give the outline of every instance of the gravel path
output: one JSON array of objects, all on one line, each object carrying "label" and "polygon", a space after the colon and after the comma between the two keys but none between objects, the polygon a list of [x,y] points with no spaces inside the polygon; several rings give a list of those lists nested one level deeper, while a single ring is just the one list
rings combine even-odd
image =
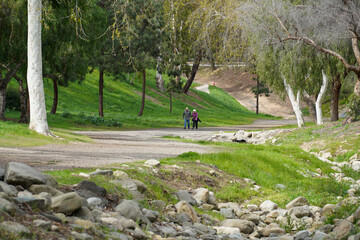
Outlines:
[{"label": "gravel path", "polygon": [[204,153],[217,151],[217,149],[212,147],[163,139],[160,137],[167,136],[179,136],[183,138],[198,140],[206,140],[215,133],[221,131],[236,131],[242,129],[246,130],[257,129],[261,129],[288,124],[293,124],[294,120],[259,120],[250,125],[246,125],[225,127],[218,127],[200,128],[197,130],[178,128],[156,129],[132,131],[82,131],[77,133],[89,136],[94,139],[94,143],[75,143],[67,145],[48,145],[36,147],[22,148],[0,148],[0,167],[4,167],[7,162],[12,161],[22,162],[34,166],[39,169],[44,170],[75,168],[99,167],[111,164],[119,164],[129,162],[145,160],[153,158],[158,159],[169,157],[173,157],[186,152],[192,151],[200,153]]}]

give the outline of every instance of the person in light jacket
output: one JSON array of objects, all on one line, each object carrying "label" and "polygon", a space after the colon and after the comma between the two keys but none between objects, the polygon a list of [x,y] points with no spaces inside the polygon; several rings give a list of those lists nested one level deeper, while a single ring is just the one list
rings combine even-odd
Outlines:
[{"label": "person in light jacket", "polygon": [[192,129],[194,129],[196,127],[197,130],[198,128],[198,122],[202,122],[201,121],[198,116],[198,114],[196,110],[197,109],[194,109],[191,116],[192,117],[193,125]]}]

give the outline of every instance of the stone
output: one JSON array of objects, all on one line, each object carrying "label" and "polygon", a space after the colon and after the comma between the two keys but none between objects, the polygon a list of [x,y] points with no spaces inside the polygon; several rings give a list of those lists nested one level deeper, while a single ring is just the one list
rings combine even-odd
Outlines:
[{"label": "stone", "polygon": [[74,216],[85,220],[94,221],[94,217],[93,217],[91,212],[89,208],[87,207],[81,206],[83,207],[81,207],[72,214]]},{"label": "stone", "polygon": [[303,230],[298,232],[297,232],[294,237],[295,240],[303,240],[309,237],[310,237],[311,233],[307,230]]},{"label": "stone", "polygon": [[96,171],[89,173],[90,176],[101,175],[111,176],[113,175],[113,171],[111,170],[103,170],[97,169]]},{"label": "stone", "polygon": [[274,187],[280,190],[282,190],[286,188],[286,186],[282,184],[278,184]]},{"label": "stone", "polygon": [[169,226],[157,226],[156,228],[158,229],[162,236],[169,237],[175,237],[177,235],[177,231],[173,228]]},{"label": "stone", "polygon": [[52,205],[51,203],[51,208],[55,211],[61,213],[71,213],[80,208],[83,204],[82,198],[75,192],[71,192],[59,196],[53,197],[51,199]]},{"label": "stone", "polygon": [[119,240],[128,240],[128,239],[124,234],[117,232],[110,232],[107,237],[106,239]]},{"label": "stone", "polygon": [[289,214],[294,216],[298,218],[309,217],[313,216],[312,215],[312,213],[309,207],[310,206],[303,206],[299,207],[294,207],[289,210]]},{"label": "stone", "polygon": [[226,234],[228,235],[233,234],[237,234],[239,233],[240,235],[240,230],[239,228],[231,227],[214,227],[214,228],[217,232],[218,235],[222,234]]},{"label": "stone", "polygon": [[93,222],[88,220],[78,219],[74,221],[74,224],[78,225],[82,228],[86,230],[94,227],[95,226]]},{"label": "stone", "polygon": [[221,224],[221,226],[226,227],[234,227],[239,228],[241,233],[248,234],[252,233],[255,227],[255,224],[252,222],[247,220],[233,219],[225,219]]},{"label": "stone", "polygon": [[235,216],[234,212],[232,208],[221,208],[220,210],[220,214],[226,218],[231,219],[233,219]]},{"label": "stone", "polygon": [[306,198],[302,197],[299,197],[295,199],[290,202],[286,205],[286,209],[290,209],[294,207],[304,206],[308,206],[309,204],[309,203]]},{"label": "stone", "polygon": [[93,239],[89,234],[85,233],[79,233],[75,231],[72,231],[70,234],[75,237],[76,240],[93,240]]},{"label": "stone", "polygon": [[115,211],[119,213],[122,216],[126,218],[131,219],[135,221],[138,221],[142,219],[143,215],[138,205],[134,201],[128,200],[123,200],[115,209]]},{"label": "stone", "polygon": [[36,227],[39,227],[45,230],[50,230],[52,225],[50,221],[46,221],[37,219],[38,220],[33,220],[33,224],[32,225]]},{"label": "stone", "polygon": [[159,216],[159,212],[157,211],[155,211],[147,209],[143,208],[145,209],[142,209],[142,212],[147,219],[149,219],[150,222],[155,222]]},{"label": "stone", "polygon": [[214,192],[210,191],[209,192],[209,196],[208,203],[212,205],[217,206],[217,200],[216,200]]},{"label": "stone", "polygon": [[241,217],[241,219],[244,219],[252,222],[257,225],[259,224],[260,220],[260,216],[255,214],[249,213],[251,214],[246,214]]},{"label": "stone", "polygon": [[240,207],[239,204],[231,202],[226,202],[228,203],[219,203],[218,206],[219,209],[224,208],[230,208],[234,210],[235,214],[239,217],[241,217],[244,213]]},{"label": "stone", "polygon": [[214,209],[216,207],[214,205],[208,204],[204,204],[201,206],[203,210],[208,211],[210,211]]},{"label": "stone", "polygon": [[125,229],[132,229],[134,230],[137,226],[137,225],[132,219],[128,219],[124,217],[118,217],[118,219],[120,223],[124,228]]},{"label": "stone", "polygon": [[116,228],[117,230],[122,231],[124,230],[124,228],[120,222],[120,220],[116,218],[112,217],[101,217],[103,218],[99,218],[99,222],[101,222],[103,224],[107,224],[112,226]]},{"label": "stone", "polygon": [[263,211],[267,211],[269,212],[278,208],[278,205],[270,200],[268,200],[264,201],[260,206],[260,209]]},{"label": "stone", "polygon": [[160,161],[159,161],[155,159],[151,159],[146,161],[145,160],[144,166],[151,167],[159,167],[160,165]]},{"label": "stone", "polygon": [[176,209],[178,214],[183,213],[184,213],[189,216],[194,223],[199,222],[200,222],[200,219],[199,219],[195,210],[190,204],[184,201],[179,201],[175,206]]},{"label": "stone", "polygon": [[322,216],[326,216],[332,214],[336,208],[336,206],[332,204],[327,204],[322,208],[321,215]]},{"label": "stone", "polygon": [[335,228],[333,230],[334,236],[335,234],[336,239],[345,239],[350,235],[353,230],[353,224],[347,220],[340,220],[335,224]]},{"label": "stone", "polygon": [[356,161],[351,164],[351,168],[355,171],[360,171],[360,161]]},{"label": "stone", "polygon": [[15,222],[9,221],[5,221],[0,224],[0,229],[1,229],[6,232],[9,232],[16,235],[26,234],[30,234],[30,230],[28,228],[21,224]]},{"label": "stone", "polygon": [[189,192],[185,190],[181,190],[175,193],[175,194],[178,198],[181,201],[185,201],[189,203],[190,205],[195,206],[197,205],[197,202]]},{"label": "stone", "polygon": [[112,183],[119,186],[124,189],[130,191],[136,191],[138,190],[137,187],[136,183],[130,179],[124,179],[120,180],[116,180],[110,181]]},{"label": "stone", "polygon": [[14,197],[18,195],[18,192],[15,186],[10,185],[2,181],[0,181],[0,192],[4,192],[6,194],[11,197]]},{"label": "stone", "polygon": [[56,179],[52,176],[47,174],[44,174],[45,178],[45,185],[49,186],[56,189],[58,187],[58,183]]},{"label": "stone", "polygon": [[195,193],[194,198],[200,206],[201,205],[204,203],[207,203],[209,199],[209,190],[205,188],[199,188],[195,190],[196,195]]},{"label": "stone", "polygon": [[84,189],[93,193],[100,197],[105,197],[107,193],[106,189],[102,187],[96,185],[96,183],[89,181],[82,181],[78,184],[77,188],[80,189]]},{"label": "stone", "polygon": [[0,181],[3,181],[4,180],[5,170],[6,169],[0,168]]},{"label": "stone", "polygon": [[11,202],[5,199],[1,198],[0,199],[0,211],[6,212],[10,214],[14,214],[16,212],[17,208],[17,206]]},{"label": "stone", "polygon": [[136,184],[138,191],[140,191],[142,193],[146,192],[147,190],[148,192],[148,187],[142,182],[138,180],[132,179],[132,181]]},{"label": "stone", "polygon": [[31,185],[36,184],[45,184],[46,182],[46,177],[44,174],[37,170],[29,166],[22,163],[14,162],[10,162],[6,164],[5,173],[4,179],[6,183],[13,185],[20,185],[28,189]]},{"label": "stone", "polygon": [[25,203],[26,205],[30,206],[32,210],[39,210],[44,211],[48,207],[45,202],[45,199],[30,197],[18,197],[14,199],[21,204]]},{"label": "stone", "polygon": [[118,170],[117,170],[113,172],[113,176],[118,179],[127,179],[129,178],[128,174],[122,171]]},{"label": "stone", "polygon": [[247,205],[247,209],[251,212],[255,211],[259,211],[261,209],[256,205],[252,204],[248,204],[250,205]]},{"label": "stone", "polygon": [[268,237],[272,234],[278,236],[284,235],[286,233],[285,230],[276,225],[272,225],[272,224],[267,226],[261,231],[263,236]]},{"label": "stone", "polygon": [[101,199],[96,197],[91,197],[93,198],[89,198],[86,200],[88,205],[88,208],[92,210],[92,209],[101,208],[102,201]]},{"label": "stone", "polygon": [[160,200],[152,200],[150,203],[153,208],[159,210],[163,210],[165,208],[166,204],[164,201]]},{"label": "stone", "polygon": [[324,233],[320,231],[316,231],[314,235],[313,236],[313,240],[332,240],[335,238],[333,238],[328,234]]},{"label": "stone", "polygon": [[60,196],[60,195],[64,194],[64,193],[50,186],[46,185],[42,185],[34,184],[28,189],[34,194],[39,194],[43,192],[49,193],[52,197],[56,196]]},{"label": "stone", "polygon": [[326,233],[329,233],[333,230],[334,226],[329,224],[327,224],[319,228],[319,231]]}]

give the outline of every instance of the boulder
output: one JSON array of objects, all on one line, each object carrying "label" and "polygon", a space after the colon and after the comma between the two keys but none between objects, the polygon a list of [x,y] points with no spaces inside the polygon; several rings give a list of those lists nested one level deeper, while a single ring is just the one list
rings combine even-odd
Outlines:
[{"label": "boulder", "polygon": [[316,231],[316,232],[313,236],[313,240],[336,240],[328,234],[324,233],[320,231]]},{"label": "boulder", "polygon": [[355,171],[360,171],[360,161],[355,161],[351,164],[351,168]]},{"label": "boulder", "polygon": [[115,209],[115,211],[119,213],[122,216],[126,218],[131,219],[135,221],[140,221],[143,217],[143,215],[138,205],[134,201],[128,200],[123,200]]},{"label": "boulder", "polygon": [[175,237],[177,235],[177,231],[172,227],[168,226],[156,226],[156,227],[161,234],[162,236],[169,237]]},{"label": "boulder", "polygon": [[159,212],[157,211],[155,211],[144,208],[143,210],[142,208],[142,212],[147,219],[149,219],[150,222],[155,222],[159,216]]},{"label": "boulder", "polygon": [[95,194],[100,197],[105,197],[107,193],[106,189],[102,187],[96,185],[96,183],[89,181],[83,181],[79,183],[77,187],[79,189],[83,189],[91,192]]},{"label": "boulder", "polygon": [[111,176],[113,175],[113,171],[111,170],[103,170],[97,169],[96,171],[89,173],[90,176],[101,175]]},{"label": "boulder", "polygon": [[46,177],[44,174],[37,170],[29,166],[22,163],[14,162],[9,162],[6,166],[4,179],[6,183],[13,185],[20,185],[28,189],[31,185],[36,184],[45,184],[46,182]]},{"label": "boulder", "polygon": [[81,219],[92,221],[94,221],[94,217],[93,217],[91,212],[89,208],[83,206],[81,207],[77,210],[75,212],[74,211],[72,215]]},{"label": "boulder", "polygon": [[8,196],[13,197],[17,196],[18,192],[16,188],[17,187],[11,186],[13,185],[8,185],[8,184],[2,181],[0,181],[0,192],[3,192],[8,195]]},{"label": "boulder", "polygon": [[308,206],[309,204],[306,198],[302,197],[299,197],[295,199],[290,202],[286,205],[286,209],[290,209],[294,207],[304,206]]},{"label": "boulder", "polygon": [[55,211],[61,213],[71,213],[82,207],[83,203],[83,201],[81,197],[75,192],[71,192],[59,196],[53,197],[51,199],[51,208]]},{"label": "boulder", "polygon": [[4,180],[5,170],[6,169],[0,168],[0,181],[3,181]]},{"label": "boulder", "polygon": [[248,234],[252,233],[255,227],[255,224],[252,222],[247,220],[233,219],[226,219],[228,220],[224,220],[221,224],[221,226],[226,227],[231,227],[240,228],[238,229],[242,232],[240,233]]},{"label": "boulder", "polygon": [[323,208],[321,212],[321,216],[326,216],[332,214],[336,208],[336,206],[332,204],[326,204]]},{"label": "boulder", "polygon": [[294,240],[303,240],[308,238],[309,236],[310,238],[311,233],[307,230],[304,230],[297,232],[294,237]]},{"label": "boulder", "polygon": [[63,194],[65,194],[64,193],[50,186],[46,185],[42,185],[34,184],[28,189],[34,194],[40,194],[41,192],[45,192],[50,194],[53,198],[55,196],[59,196]]},{"label": "boulder", "polygon": [[47,174],[44,174],[45,178],[45,185],[52,187],[56,189],[58,187],[58,183],[56,179],[52,176]]},{"label": "boulder", "polygon": [[298,218],[307,217],[311,217],[312,215],[312,213],[309,207],[310,206],[303,206],[299,207],[294,207],[289,210],[289,214],[294,216]]},{"label": "boulder", "polygon": [[48,206],[45,202],[45,199],[30,197],[19,197],[15,198],[15,201],[21,204],[23,204],[23,203],[31,207],[31,209],[36,210],[40,210],[42,211],[47,210]]},{"label": "boulder", "polygon": [[154,200],[150,202],[151,206],[156,209],[159,210],[163,210],[165,208],[166,204],[164,201],[160,200]]},{"label": "boulder", "polygon": [[196,194],[195,193],[194,198],[200,206],[202,204],[204,203],[207,203],[209,199],[209,190],[205,188],[199,188],[195,190]]},{"label": "boulder", "polygon": [[214,228],[217,232],[218,235],[223,234],[228,234],[226,235],[235,234],[240,234],[240,230],[239,228],[231,227],[214,227]]},{"label": "boulder", "polygon": [[224,217],[230,219],[231,219],[235,218],[235,216],[234,212],[232,208],[221,208],[220,210],[220,214]]},{"label": "boulder", "polygon": [[0,199],[0,211],[6,212],[10,214],[14,214],[18,208],[17,207],[16,205],[5,199],[1,198]]},{"label": "boulder", "polygon": [[6,232],[8,232],[12,234],[19,235],[26,234],[30,234],[30,230],[28,228],[21,224],[15,222],[9,221],[5,221],[0,224],[0,229]]},{"label": "boulder", "polygon": [[257,225],[259,224],[261,220],[259,215],[250,213],[248,214],[246,214],[241,217],[241,219],[247,220],[252,222]]},{"label": "boulder", "polygon": [[275,224],[271,224],[267,226],[261,231],[263,236],[268,237],[271,235],[281,236],[285,234],[286,233],[284,229],[281,228],[277,225]]},{"label": "boulder", "polygon": [[335,224],[335,228],[333,230],[333,234],[335,235],[336,239],[342,240],[343,239],[348,239],[346,238],[350,235],[354,228],[352,223],[347,220],[340,220]]},{"label": "boulder", "polygon": [[260,206],[260,209],[263,211],[267,211],[269,212],[278,208],[278,205],[270,200],[268,200],[264,201]]},{"label": "boulder", "polygon": [[159,161],[155,159],[151,159],[146,161],[145,160],[144,166],[151,167],[159,167],[160,165],[160,161]]},{"label": "boulder", "polygon": [[118,179],[127,179],[129,178],[128,174],[122,171],[118,170],[117,170],[113,172],[113,176]]},{"label": "boulder", "polygon": [[52,221],[46,221],[38,219],[35,220],[34,219],[32,225],[36,227],[39,227],[45,230],[50,230],[52,225],[51,222]]},{"label": "boulder", "polygon": [[102,201],[101,199],[96,197],[91,197],[93,198],[89,198],[86,200],[88,205],[88,208],[91,209],[101,208]]},{"label": "boulder", "polygon": [[195,210],[191,205],[184,201],[179,201],[175,206],[176,209],[178,214],[183,213],[184,213],[189,216],[194,223],[199,222],[200,222],[200,219],[199,219]]}]

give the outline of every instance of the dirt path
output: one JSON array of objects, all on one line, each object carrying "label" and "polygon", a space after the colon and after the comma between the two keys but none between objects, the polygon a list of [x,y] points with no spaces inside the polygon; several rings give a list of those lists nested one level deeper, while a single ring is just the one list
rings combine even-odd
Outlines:
[{"label": "dirt path", "polygon": [[160,138],[166,136],[178,136],[191,139],[202,140],[208,139],[213,134],[220,131],[234,131],[242,129],[260,129],[289,124],[293,124],[294,120],[259,120],[250,125],[235,126],[227,127],[201,128],[197,130],[178,128],[156,129],[132,131],[83,131],[78,133],[89,136],[94,139],[94,143],[75,143],[68,145],[48,145],[36,147],[24,148],[0,148],[0,167],[5,167],[6,163],[10,161],[22,162],[30,165],[42,170],[46,170],[72,168],[84,168],[105,166],[111,164],[119,164],[128,162],[145,160],[150,159],[160,159],[168,157],[174,157],[180,154],[191,151],[200,153],[213,152],[217,150],[209,146],[173,141]]}]

